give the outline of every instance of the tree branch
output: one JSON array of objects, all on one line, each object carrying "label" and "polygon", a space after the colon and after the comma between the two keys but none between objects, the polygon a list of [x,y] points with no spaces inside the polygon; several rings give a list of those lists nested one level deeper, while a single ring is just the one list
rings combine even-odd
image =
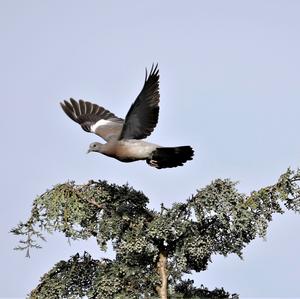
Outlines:
[{"label": "tree branch", "polygon": [[88,203],[89,203],[99,208],[99,209],[103,209],[104,208],[104,204],[100,204],[96,202],[94,198],[90,199],[86,199]]}]

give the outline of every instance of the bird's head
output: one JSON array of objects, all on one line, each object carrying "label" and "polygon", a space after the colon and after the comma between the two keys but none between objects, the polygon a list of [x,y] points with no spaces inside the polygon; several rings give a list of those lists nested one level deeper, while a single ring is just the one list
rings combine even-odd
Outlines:
[{"label": "bird's head", "polygon": [[91,143],[87,152],[87,153],[94,152],[100,152],[101,154],[101,151],[103,144],[102,144],[98,142],[94,142],[92,143]]}]

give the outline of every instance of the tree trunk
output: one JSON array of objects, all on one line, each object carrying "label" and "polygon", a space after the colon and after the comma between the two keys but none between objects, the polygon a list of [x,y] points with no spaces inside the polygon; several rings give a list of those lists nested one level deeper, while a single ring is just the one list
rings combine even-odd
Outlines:
[{"label": "tree trunk", "polygon": [[159,254],[159,256],[157,264],[157,271],[160,277],[161,283],[156,289],[160,298],[163,299],[168,299],[168,281],[167,262],[167,251],[165,250],[161,250]]}]

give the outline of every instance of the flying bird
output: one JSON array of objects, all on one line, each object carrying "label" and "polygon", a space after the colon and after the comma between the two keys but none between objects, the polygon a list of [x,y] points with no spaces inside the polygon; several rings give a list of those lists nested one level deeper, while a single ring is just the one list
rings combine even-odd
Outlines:
[{"label": "flying bird", "polygon": [[78,102],[71,98],[69,101],[63,101],[60,104],[65,113],[74,121],[81,125],[83,131],[94,133],[102,138],[107,142],[104,144],[97,142],[91,143],[87,152],[97,152],[116,159],[123,162],[131,162],[139,160],[145,160],[149,165],[158,169],[181,166],[187,161],[192,159],[194,153],[193,149],[189,146],[165,147],[142,140],[151,134],[158,122],[160,97],[159,92],[159,72],[158,65],[153,65],[148,76],[147,68],[144,85],[140,93],[126,115],[125,119],[119,118],[106,109],[91,102],[80,100]]}]

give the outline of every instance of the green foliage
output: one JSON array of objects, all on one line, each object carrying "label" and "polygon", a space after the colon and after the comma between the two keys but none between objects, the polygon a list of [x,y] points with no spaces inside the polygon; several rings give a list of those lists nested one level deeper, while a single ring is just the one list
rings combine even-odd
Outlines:
[{"label": "green foliage", "polygon": [[113,261],[107,260],[95,261],[87,253],[82,257],[75,255],[68,261],[61,261],[51,270],[43,276],[39,285],[31,294],[31,298],[80,298],[84,296],[91,298],[149,298],[156,295],[160,280],[157,269],[159,253],[164,252],[168,255],[168,275],[169,291],[174,298],[193,298],[188,296],[214,298],[229,298],[229,294],[221,289],[210,292],[203,287],[199,289],[193,287],[190,281],[184,282],[180,279],[184,273],[205,270],[213,254],[227,255],[233,253],[241,257],[243,248],[257,236],[265,237],[267,228],[273,214],[278,213],[283,214],[287,209],[300,212],[300,171],[293,172],[289,169],[279,179],[277,183],[253,192],[248,196],[237,191],[236,184],[227,179],[223,180],[218,179],[199,191],[184,203],[176,203],[169,209],[162,206],[161,211],[155,212],[147,208],[148,198],[142,193],[134,190],[127,185],[119,186],[102,181],[91,181],[85,185],[76,185],[72,182],[58,185],[35,199],[29,220],[25,223],[21,223],[11,232],[24,237],[17,249],[28,249],[39,246],[37,239],[44,239],[42,232],[60,231],[67,237],[73,239],[84,239],[96,237],[100,250],[105,250],[108,241],[112,241],[116,256]]},{"label": "green foliage", "polygon": [[[103,266],[101,262],[93,260],[86,252],[82,258],[77,254],[68,261],[61,261],[55,265],[53,269],[52,269],[41,278],[41,284],[39,284],[31,294],[31,298],[81,298],[86,295],[88,295],[94,282],[97,273]],[[63,281],[64,287],[60,287]],[[105,267],[105,262],[103,262],[103,263]]]},{"label": "green foliage", "polygon": [[175,295],[172,297],[175,299],[183,299],[185,298],[190,299],[221,298],[230,298],[235,299],[233,298],[238,298],[238,294],[233,294],[231,295],[222,288],[220,289],[216,288],[215,290],[211,291],[210,291],[202,285],[198,288],[194,287],[193,285],[194,281],[189,279],[187,280],[183,280],[178,283],[175,288]]},{"label": "green foliage", "polygon": [[[145,295],[150,284],[147,273],[143,273],[139,267],[135,268],[129,267],[107,259],[97,260],[92,259],[90,255],[85,252],[83,256],[76,255],[71,257],[69,261],[61,261],[55,265],[52,269],[41,278],[41,283],[31,292],[30,297],[35,299],[50,298],[82,298],[86,296],[89,298],[114,298],[119,299],[126,298],[131,299],[140,298],[139,294],[136,294],[136,290],[143,289]],[[142,276],[140,280],[135,279],[137,275]]]},{"label": "green foliage", "polygon": [[[57,231],[64,233],[66,237],[73,239],[86,239],[92,236],[96,237],[101,249],[105,249],[108,240],[114,240],[119,241],[123,233],[130,226],[138,226],[152,214],[145,207],[149,200],[140,192],[134,190],[126,185],[124,186],[111,185],[104,181],[98,182],[91,181],[85,185],[76,185],[72,182],[57,185],[40,196],[35,199],[31,213],[30,219],[25,223],[21,223],[11,231],[15,234],[26,236],[22,243],[29,239],[32,243],[37,245],[35,238],[41,238],[43,230],[50,233]],[[28,244],[28,248],[33,247]]]}]

